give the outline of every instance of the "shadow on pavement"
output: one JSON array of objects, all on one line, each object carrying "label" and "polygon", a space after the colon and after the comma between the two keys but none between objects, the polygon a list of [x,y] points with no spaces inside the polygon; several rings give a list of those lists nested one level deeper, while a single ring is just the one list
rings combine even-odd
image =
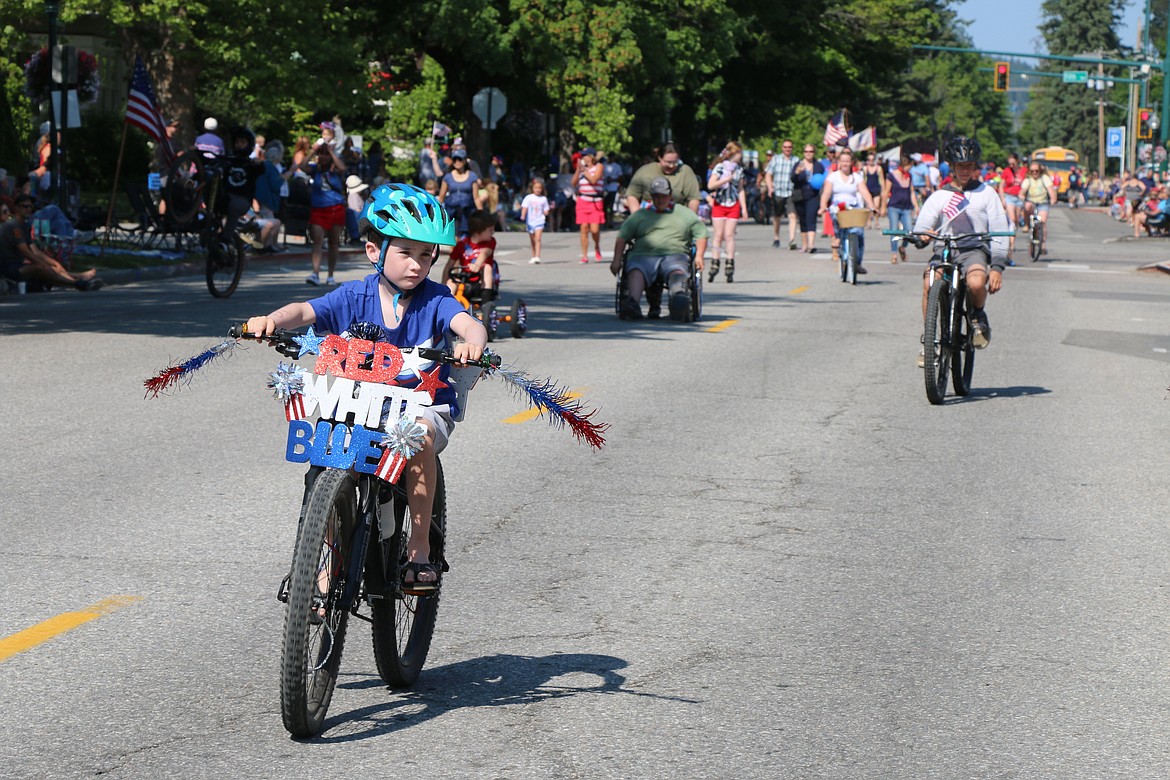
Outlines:
[{"label": "shadow on pavement", "polygon": [[1037,386],[1014,386],[999,388],[982,388],[978,387],[972,388],[969,394],[965,397],[948,398],[947,403],[955,402],[959,403],[989,400],[1001,398],[1015,398],[1036,396],[1050,394],[1053,390]]},{"label": "shadow on pavement", "polygon": [[[696,700],[645,693],[625,687],[626,678],[616,671],[629,665],[625,660],[607,655],[571,653],[532,657],[506,654],[485,656],[423,671],[413,690],[389,693],[386,702],[330,717],[326,722],[326,735],[308,741],[322,743],[341,743],[371,738],[412,726],[460,708],[531,704],[585,694],[627,694],[695,705]],[[340,690],[385,687],[379,678],[362,675],[352,675],[361,678],[337,685]],[[598,679],[587,684],[556,683],[557,677],[588,675]],[[339,704],[336,693],[332,704]],[[329,729],[339,732],[329,736]]]}]

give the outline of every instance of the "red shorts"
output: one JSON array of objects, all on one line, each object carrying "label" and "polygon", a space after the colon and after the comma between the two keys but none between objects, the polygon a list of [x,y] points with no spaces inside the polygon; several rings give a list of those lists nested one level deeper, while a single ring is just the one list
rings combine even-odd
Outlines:
[{"label": "red shorts", "polygon": [[340,229],[344,228],[346,224],[346,209],[344,204],[336,204],[338,205],[311,209],[309,224],[321,226],[327,232],[336,227]]},{"label": "red shorts", "polygon": [[712,207],[712,219],[733,219],[738,220],[740,217],[740,206],[738,202],[731,206],[723,206],[716,204]]},{"label": "red shorts", "polygon": [[605,223],[605,216],[604,212],[603,201],[599,200],[588,200],[577,198],[575,215],[577,225],[590,225],[592,224],[601,225]]}]

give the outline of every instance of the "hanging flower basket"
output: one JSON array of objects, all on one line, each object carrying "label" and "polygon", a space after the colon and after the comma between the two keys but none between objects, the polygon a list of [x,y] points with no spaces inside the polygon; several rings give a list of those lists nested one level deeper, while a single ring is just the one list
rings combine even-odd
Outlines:
[{"label": "hanging flower basket", "polygon": [[[34,103],[48,102],[51,83],[52,58],[47,47],[42,47],[33,54],[24,67],[26,80],[25,93]],[[78,64],[78,82],[77,86],[78,100],[83,104],[92,103],[97,97],[101,86],[97,60],[93,55],[81,50],[77,50]]]}]

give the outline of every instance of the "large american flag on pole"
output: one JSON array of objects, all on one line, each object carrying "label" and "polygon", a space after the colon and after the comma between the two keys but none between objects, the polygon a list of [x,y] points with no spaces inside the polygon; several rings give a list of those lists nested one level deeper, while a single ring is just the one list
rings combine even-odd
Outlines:
[{"label": "large american flag on pole", "polygon": [[161,145],[168,160],[174,160],[174,154],[166,134],[166,123],[158,109],[157,101],[151,83],[149,75],[140,56],[136,56],[125,118],[125,122],[141,128],[157,143]]},{"label": "large american flag on pole", "polygon": [[849,137],[849,132],[846,126],[845,112],[842,110],[837,112],[829,122],[826,129],[823,141],[825,146],[832,146]]}]

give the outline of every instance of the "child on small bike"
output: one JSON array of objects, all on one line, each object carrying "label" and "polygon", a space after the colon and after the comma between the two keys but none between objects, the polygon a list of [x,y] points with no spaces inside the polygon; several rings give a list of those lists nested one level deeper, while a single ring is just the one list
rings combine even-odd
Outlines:
[{"label": "child on small bike", "polygon": [[496,242],[494,238],[495,222],[489,212],[481,210],[472,213],[468,219],[469,236],[460,239],[451,251],[442,275],[442,279],[454,295],[457,285],[450,275],[457,263],[467,282],[474,285],[481,285],[483,289],[482,302],[494,301],[498,296],[498,269],[494,257]]},{"label": "child on small bike", "polygon": [[[264,316],[251,317],[246,325],[249,332],[259,337],[316,323],[323,331],[340,334],[357,322],[370,322],[382,327],[389,342],[399,347],[450,348],[456,359],[465,363],[481,358],[488,336],[480,322],[467,313],[443,285],[426,278],[442,246],[455,245],[455,224],[435,197],[409,184],[385,184],[374,190],[362,209],[358,230],[365,240],[366,255],[376,271],[362,280],[348,282],[311,301],[290,303]],[[404,478],[412,524],[404,584],[410,593],[425,595],[438,589],[439,567],[429,562],[429,532],[437,470],[436,456],[446,446],[459,413],[454,389],[446,386],[434,391],[434,402],[418,421],[428,430],[423,449],[410,459]],[[406,388],[417,386],[432,367],[427,361],[409,360],[395,383]],[[449,366],[441,365],[438,380],[447,381]],[[451,332],[463,340],[452,346],[448,338]]]}]

